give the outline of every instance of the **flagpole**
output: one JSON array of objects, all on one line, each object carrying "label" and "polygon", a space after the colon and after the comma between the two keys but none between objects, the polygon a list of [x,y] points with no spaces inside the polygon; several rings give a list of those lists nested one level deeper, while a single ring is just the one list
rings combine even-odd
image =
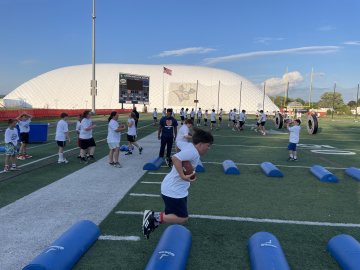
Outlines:
[{"label": "flagpole", "polygon": [[218,90],[218,100],[217,109],[217,113],[219,113],[219,102],[220,88],[220,81],[219,79]]},{"label": "flagpole", "polygon": [[239,107],[239,114],[241,110],[242,93],[242,82],[241,80],[240,88],[240,92]]},{"label": "flagpole", "polygon": [[266,81],[264,82],[263,95],[263,105],[262,110],[264,111],[265,96],[266,82]]},{"label": "flagpole", "polygon": [[163,89],[162,94],[162,110],[164,110],[164,66],[163,69],[162,78],[163,76],[162,80],[163,78],[163,88],[162,91]]}]

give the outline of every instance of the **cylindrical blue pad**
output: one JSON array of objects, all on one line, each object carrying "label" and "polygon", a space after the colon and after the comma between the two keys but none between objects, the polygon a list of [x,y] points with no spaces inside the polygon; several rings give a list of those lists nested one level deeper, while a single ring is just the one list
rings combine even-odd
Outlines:
[{"label": "cylindrical blue pad", "polygon": [[162,157],[156,157],[155,159],[147,163],[143,166],[143,170],[158,170],[161,166],[164,160]]},{"label": "cylindrical blue pad", "polygon": [[336,176],[332,173],[323,167],[319,165],[315,165],[311,167],[310,170],[320,181],[325,182],[338,182],[338,180]]},{"label": "cylindrical blue pad", "polygon": [[327,245],[327,249],[332,256],[334,257],[337,262],[342,268],[344,270],[360,270],[360,246],[359,242],[349,235],[341,234],[331,238]]},{"label": "cylindrical blue pad", "polygon": [[88,220],[83,220],[72,226],[39,255],[23,268],[23,270],[63,270],[72,269],[73,267],[81,257],[92,245],[98,238],[100,234],[100,231],[97,225]]},{"label": "cylindrical blue pad", "polygon": [[346,168],[345,173],[348,175],[352,177],[358,181],[360,181],[360,169],[353,167],[351,167],[347,169]]},{"label": "cylindrical blue pad", "polygon": [[278,240],[273,234],[266,232],[258,232],[251,236],[248,242],[248,247],[251,266],[251,270],[274,270],[272,269],[281,270],[291,270],[286,260],[285,256]]},{"label": "cylindrical blue pad", "polygon": [[260,166],[265,175],[269,177],[283,177],[283,173],[273,164],[270,162],[262,162]]},{"label": "cylindrical blue pad", "polygon": [[231,160],[225,160],[224,162],[223,160],[223,165],[224,173],[227,174],[236,174],[234,175],[240,174],[240,172],[235,163]]},{"label": "cylindrical blue pad", "polygon": [[158,244],[149,261],[145,269],[146,270],[185,270],[191,247],[192,241],[192,236],[190,231],[184,227],[180,225],[171,225],[165,230],[160,239]]}]

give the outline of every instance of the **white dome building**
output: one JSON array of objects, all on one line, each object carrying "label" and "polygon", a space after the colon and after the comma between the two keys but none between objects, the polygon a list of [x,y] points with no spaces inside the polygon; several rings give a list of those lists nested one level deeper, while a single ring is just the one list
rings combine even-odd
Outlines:
[{"label": "white dome building", "polygon": [[[96,64],[97,91],[96,102],[96,109],[114,109],[121,108],[123,104],[119,103],[120,95],[119,87],[125,81],[120,79],[120,74],[135,74],[149,77],[149,100],[147,106],[150,111],[154,108],[173,108],[178,112],[181,107],[190,108],[195,108],[194,100],[198,100],[197,108],[212,110],[222,108],[226,111],[240,106],[240,85],[242,81],[241,102],[241,108],[250,113],[263,108],[263,92],[250,82],[236,73],[214,68],[198,66],[174,65],[165,65],[168,69],[172,70],[172,75],[165,74],[163,65],[115,64]],[[92,75],[92,66],[88,64],[61,68],[45,73],[26,82],[4,97],[5,107],[19,106],[17,107],[60,109],[91,109],[92,100],[90,92],[90,82]],[[271,112],[279,109],[266,95],[263,110]],[[136,106],[141,110],[144,103],[141,99]],[[131,108],[132,104],[124,104],[123,108]]]}]

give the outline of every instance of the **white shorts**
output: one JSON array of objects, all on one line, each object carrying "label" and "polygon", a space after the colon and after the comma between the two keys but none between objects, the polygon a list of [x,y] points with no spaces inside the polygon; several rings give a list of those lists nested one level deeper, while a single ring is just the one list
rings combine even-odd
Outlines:
[{"label": "white shorts", "polygon": [[109,148],[110,150],[115,149],[120,147],[120,142],[114,142],[112,143],[108,143]]}]

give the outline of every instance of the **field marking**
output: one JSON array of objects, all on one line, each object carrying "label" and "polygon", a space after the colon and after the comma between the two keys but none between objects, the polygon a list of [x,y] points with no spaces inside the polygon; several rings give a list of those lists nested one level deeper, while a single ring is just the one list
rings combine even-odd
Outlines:
[{"label": "field marking", "polygon": [[120,241],[140,241],[140,237],[136,236],[122,236],[106,235],[100,235],[98,239],[99,240],[103,240]]},{"label": "field marking", "polygon": [[161,196],[157,194],[153,194],[137,193],[132,193],[128,194],[131,196],[142,197],[159,197]]},{"label": "field marking", "polygon": [[157,172],[148,172],[148,174],[155,175],[164,175],[169,173]]},{"label": "field marking", "polygon": [[146,184],[160,184],[163,182],[150,182],[146,181],[142,181],[139,183]]},{"label": "field marking", "polygon": [[[206,215],[192,214],[188,217],[202,219],[216,220],[231,221],[243,222],[266,223],[288,224],[297,225],[319,226],[336,227],[351,227],[360,228],[360,224],[348,223],[339,223],[327,222],[305,221],[291,220],[271,219],[267,219],[244,217],[219,216],[211,215]],[[130,211],[116,211],[115,214],[132,215],[138,215],[142,216],[144,212]]]},{"label": "field marking", "polygon": [[[294,165],[279,165],[273,164],[278,167],[296,168],[304,168],[309,169],[313,166],[310,167],[308,166]],[[260,166],[260,164],[244,163],[237,163],[235,162],[236,165],[254,166]],[[220,162],[213,162],[210,161],[206,162],[201,162],[204,164],[212,164],[221,165],[224,163]],[[331,167],[323,167],[327,169],[344,170],[348,168]]]},{"label": "field marking", "polygon": [[[213,134],[214,137],[239,138],[245,138],[256,139],[260,137],[257,136],[232,136],[234,135],[229,136],[219,135]],[[307,138],[301,137],[302,141],[308,141],[306,140],[315,141],[339,141],[339,139],[327,139],[321,138],[317,139],[313,138]],[[276,137],[271,134],[273,136],[263,136],[260,138],[264,139],[275,139],[288,140],[288,137],[285,138],[281,137]],[[354,140],[341,140],[341,142],[358,142],[358,140]]]},{"label": "field marking", "polygon": [[[58,153],[51,155],[35,160],[22,165],[16,167],[20,168],[36,163],[53,157],[58,156]],[[65,150],[64,153],[66,153],[74,150],[79,149],[79,147],[75,147],[68,150]],[[105,137],[104,139],[98,140],[95,141],[97,142],[101,142],[107,140]],[[141,129],[152,125],[151,124],[144,126],[137,129]],[[0,171],[0,174],[4,173],[4,171]]]}]

